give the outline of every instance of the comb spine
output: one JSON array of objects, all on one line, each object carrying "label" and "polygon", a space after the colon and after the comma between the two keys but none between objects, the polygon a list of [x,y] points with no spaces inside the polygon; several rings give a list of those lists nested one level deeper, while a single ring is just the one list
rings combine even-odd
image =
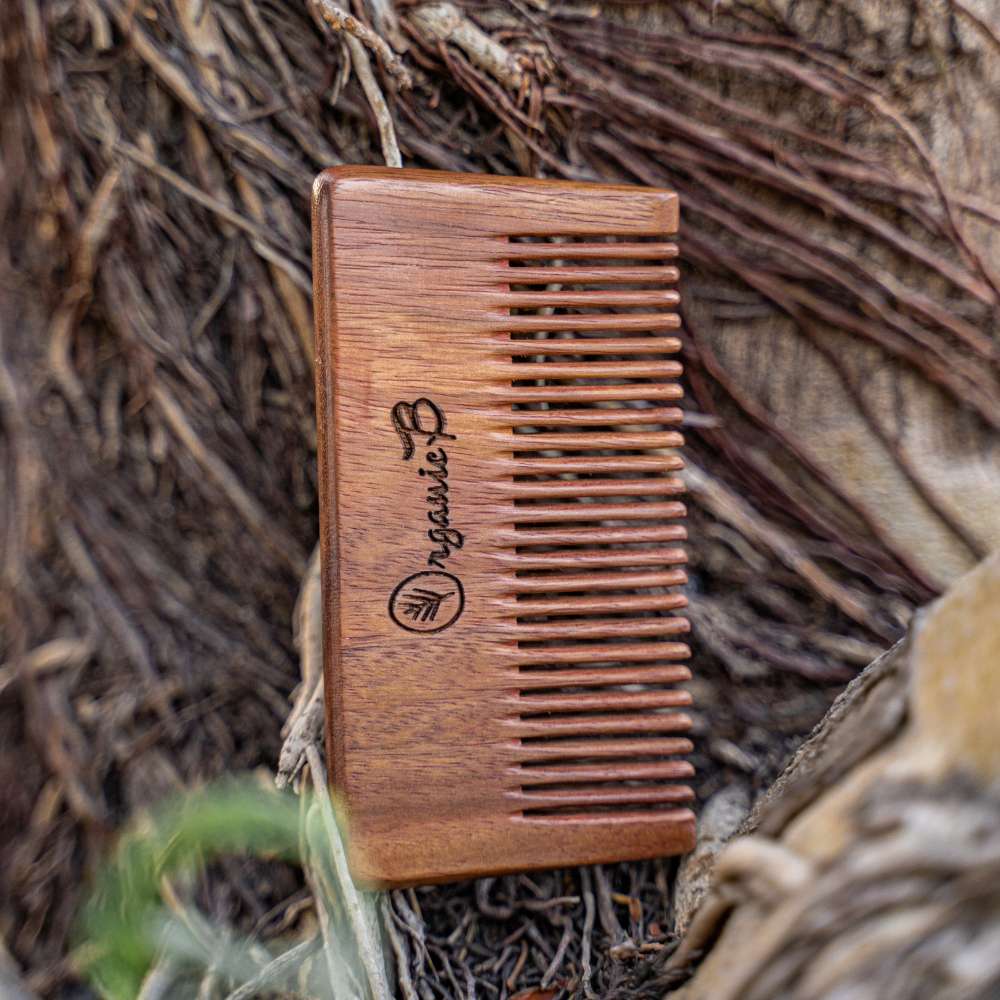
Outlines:
[{"label": "comb spine", "polygon": [[320,512],[319,534],[322,607],[325,740],[330,783],[341,788],[344,782],[343,763],[345,759],[342,728],[332,725],[341,685],[340,645],[341,623],[337,573],[340,563],[337,529],[337,499],[338,493],[335,451],[337,419],[333,389],[336,366],[334,356],[336,342],[333,311],[334,259],[332,243],[333,197],[337,177],[330,169],[319,174],[312,186],[313,293],[315,342],[314,347],[314,371],[317,417],[317,465]]}]

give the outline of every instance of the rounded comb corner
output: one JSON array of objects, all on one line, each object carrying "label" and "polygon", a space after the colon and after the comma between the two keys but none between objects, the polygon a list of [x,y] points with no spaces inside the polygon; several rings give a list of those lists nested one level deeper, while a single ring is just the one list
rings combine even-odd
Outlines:
[{"label": "rounded comb corner", "polygon": [[657,212],[659,220],[657,226],[658,231],[666,234],[673,235],[679,232],[680,212],[680,202],[679,197],[675,192],[657,189],[654,193],[658,201]]},{"label": "rounded comb corner", "polygon": [[314,207],[325,200],[334,196],[338,188],[342,188],[346,182],[359,179],[372,179],[372,171],[383,171],[389,168],[375,168],[353,165],[338,165],[323,169],[314,179],[312,187],[312,202]]},{"label": "rounded comb corner", "polygon": [[[329,199],[338,182],[340,167],[328,167],[317,174],[313,180],[311,192],[311,199],[314,215],[319,209],[321,205]],[[314,239],[318,234],[314,230]]]}]

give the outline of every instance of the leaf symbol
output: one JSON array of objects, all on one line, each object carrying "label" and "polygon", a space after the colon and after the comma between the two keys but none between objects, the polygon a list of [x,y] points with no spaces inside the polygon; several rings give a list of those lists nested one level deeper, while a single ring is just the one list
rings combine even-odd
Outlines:
[{"label": "leaf symbol", "polygon": [[401,605],[402,613],[416,622],[434,622],[443,601],[454,594],[454,590],[444,593],[416,587],[404,595]]}]

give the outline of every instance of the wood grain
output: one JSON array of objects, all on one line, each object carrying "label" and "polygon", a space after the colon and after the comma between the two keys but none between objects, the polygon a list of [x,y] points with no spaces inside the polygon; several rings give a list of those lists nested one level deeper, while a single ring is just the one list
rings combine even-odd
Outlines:
[{"label": "wood grain", "polygon": [[663,190],[355,167],[330,169],[316,179],[313,222],[328,745],[333,782],[345,802],[354,875],[368,884],[405,885],[536,868],[667,855],[693,846],[688,729],[684,632],[683,538],[678,422],[677,348],[676,267],[677,196]]}]

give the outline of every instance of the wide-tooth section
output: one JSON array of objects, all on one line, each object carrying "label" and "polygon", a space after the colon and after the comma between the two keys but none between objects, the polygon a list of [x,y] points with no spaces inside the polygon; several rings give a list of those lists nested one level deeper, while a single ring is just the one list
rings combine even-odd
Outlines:
[{"label": "wide-tooth section", "polygon": [[675,245],[668,242],[555,238],[510,241],[496,265],[496,280],[509,289],[484,296],[491,314],[483,337],[489,357],[484,390],[497,430],[493,433],[497,527],[497,581],[508,590],[494,602],[502,620],[497,658],[509,687],[502,701],[505,722],[516,741],[516,765],[508,771],[510,810],[530,819],[588,820],[663,816],[690,799],[691,765],[675,758],[689,751],[689,693],[675,686],[689,679],[687,644],[675,640],[689,630],[688,620],[676,614],[687,602],[676,589],[686,581],[683,524],[684,504],[670,499],[682,491],[679,424],[682,410],[664,403],[681,398],[681,365],[668,357],[679,349],[677,307]]}]

